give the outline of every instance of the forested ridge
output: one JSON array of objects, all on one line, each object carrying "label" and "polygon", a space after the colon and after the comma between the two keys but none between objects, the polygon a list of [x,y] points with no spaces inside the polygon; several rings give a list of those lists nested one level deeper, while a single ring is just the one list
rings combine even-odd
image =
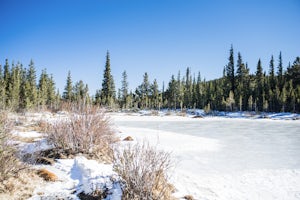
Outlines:
[{"label": "forested ridge", "polygon": [[23,110],[42,109],[58,109],[63,102],[74,102],[82,104],[97,104],[112,109],[159,109],[163,108],[176,109],[198,108],[210,112],[211,110],[228,111],[284,112],[300,112],[300,57],[295,58],[295,60],[287,66],[283,66],[281,52],[276,60],[272,55],[268,66],[268,71],[263,71],[263,67],[260,59],[258,60],[255,73],[251,75],[247,63],[243,61],[241,53],[237,52],[237,58],[235,58],[232,45],[229,52],[228,62],[223,70],[223,76],[218,79],[207,81],[201,77],[201,72],[194,74],[188,66],[184,74],[179,71],[176,75],[172,74],[168,84],[164,84],[160,90],[156,79],[151,83],[147,72],[144,73],[142,83],[133,91],[129,91],[128,84],[129,86],[128,77],[126,71],[122,72],[121,88],[116,91],[114,79],[111,73],[110,58],[109,52],[107,52],[105,65],[102,80],[102,84],[92,97],[89,93],[88,85],[81,80],[73,83],[70,70],[68,73],[65,87],[62,94],[56,89],[53,75],[47,73],[46,69],[42,70],[40,77],[37,77],[34,63],[31,59],[27,69],[19,62],[10,64],[6,58],[4,65],[0,65],[0,109],[9,109],[17,111]]}]

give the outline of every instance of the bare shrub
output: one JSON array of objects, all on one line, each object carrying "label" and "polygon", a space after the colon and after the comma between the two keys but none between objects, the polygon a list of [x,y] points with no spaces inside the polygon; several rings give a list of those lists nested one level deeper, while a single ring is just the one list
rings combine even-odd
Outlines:
[{"label": "bare shrub", "polygon": [[172,164],[170,157],[170,154],[159,150],[145,142],[141,144],[136,144],[127,146],[122,150],[115,152],[114,163],[114,169],[121,177],[124,183],[123,188],[123,195],[122,199],[127,200],[143,199],[147,200],[172,199],[171,195],[174,189],[172,185],[168,183],[168,176],[167,171],[171,168]]},{"label": "bare shrub", "polygon": [[47,135],[46,137],[49,143],[53,145],[57,149],[61,149],[64,151],[72,152],[74,154],[82,153],[93,157],[94,158],[103,159],[107,162],[107,159],[112,159],[113,152],[112,154],[111,144],[115,142],[116,140],[113,129],[112,130],[109,118],[105,115],[104,111],[96,107],[85,107],[81,112],[75,113],[71,113],[67,119],[57,121],[53,123],[49,123],[47,127]]},{"label": "bare shrub", "polygon": [[9,144],[12,141],[10,132],[12,127],[12,123],[13,122],[8,119],[7,113],[3,112],[0,112],[0,185],[4,184],[4,181],[13,176],[17,176],[20,170],[24,169],[24,167],[16,156],[16,150],[13,146]]}]

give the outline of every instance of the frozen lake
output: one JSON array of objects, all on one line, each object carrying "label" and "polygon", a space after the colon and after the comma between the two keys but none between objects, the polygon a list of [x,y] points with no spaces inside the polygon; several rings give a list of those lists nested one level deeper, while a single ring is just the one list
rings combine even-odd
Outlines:
[{"label": "frozen lake", "polygon": [[171,117],[127,116],[113,117],[115,125],[126,135],[132,135],[137,138],[145,138],[154,141],[168,151],[172,151],[175,158],[178,163],[176,170],[176,185],[182,194],[187,193],[191,194],[198,199],[300,199],[300,121],[269,120],[265,119],[238,119],[216,118],[194,119],[183,117]]},{"label": "frozen lake", "polygon": [[[163,121],[165,120],[149,121],[120,121],[115,122],[119,126],[152,129],[154,134],[160,131],[165,131],[202,137],[217,139],[222,146],[222,153],[218,152],[210,152],[211,155],[203,155],[207,161],[208,169],[224,170],[249,169],[270,169],[287,168],[289,169],[300,168],[300,121],[285,121],[265,120],[235,119],[216,118],[214,119],[200,119],[188,121]],[[226,165],[220,164],[226,161]],[[198,168],[206,167],[202,165]]]}]

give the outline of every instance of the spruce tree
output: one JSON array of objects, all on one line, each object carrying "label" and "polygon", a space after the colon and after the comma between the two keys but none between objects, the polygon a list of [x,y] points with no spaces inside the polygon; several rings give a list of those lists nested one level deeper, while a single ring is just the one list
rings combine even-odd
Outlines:
[{"label": "spruce tree", "polygon": [[243,105],[246,105],[247,97],[247,83],[248,79],[249,71],[246,67],[247,66],[243,63],[241,54],[238,52],[237,66],[236,79],[236,95],[235,101],[240,103],[239,104],[240,110],[242,110],[246,109],[246,106],[243,107]]},{"label": "spruce tree", "polygon": [[40,77],[38,85],[38,93],[39,105],[43,107],[42,108],[47,104],[48,96],[48,88],[49,84],[48,79],[49,81],[48,73],[47,75],[46,69],[44,69],[41,74]]},{"label": "spruce tree", "polygon": [[89,103],[89,97],[88,90],[88,86],[84,84],[82,80],[81,80],[77,82],[76,82],[74,87],[73,88],[73,94],[75,102],[79,103],[79,105],[85,105]]},{"label": "spruce tree", "polygon": [[150,86],[149,77],[147,72],[145,72],[143,76],[143,81],[141,85],[140,84],[136,90],[136,93],[140,100],[140,107],[143,108],[148,108],[149,103],[149,99],[151,87]]},{"label": "spruce tree", "polygon": [[111,107],[114,105],[116,96],[115,91],[115,86],[112,74],[111,73],[110,59],[110,55],[108,51],[107,51],[105,67],[103,77],[102,87],[101,92],[101,101],[104,106],[108,106]]},{"label": "spruce tree", "polygon": [[3,78],[4,82],[5,94],[5,102],[7,105],[7,99],[8,101],[7,97],[9,96],[9,89],[10,73],[10,68],[9,64],[8,59],[5,60],[4,71]]},{"label": "spruce tree", "polygon": [[53,75],[49,75],[51,76],[49,77],[47,83],[48,81],[47,94],[47,104],[50,108],[54,108],[56,103],[59,103],[55,101],[57,101],[57,96],[58,96],[60,100],[59,90],[57,93],[57,95],[55,89],[56,89],[55,87],[55,83],[53,77]]},{"label": "spruce tree", "polygon": [[293,86],[295,90],[300,84],[300,57],[297,57],[293,63],[294,64],[290,67],[288,67],[286,74],[287,81],[288,81],[292,80]]},{"label": "spruce tree", "polygon": [[0,65],[0,109],[5,109],[6,101],[5,87],[5,83],[3,75],[3,72],[1,64]]},{"label": "spruce tree", "polygon": [[255,74],[256,86],[256,96],[255,94],[256,100],[256,105],[258,110],[261,111],[263,110],[263,99],[264,83],[264,79],[263,70],[261,65],[261,61],[260,58],[257,65],[256,76]]},{"label": "spruce tree", "polygon": [[227,81],[229,85],[229,90],[231,90],[234,94],[235,90],[235,76],[234,59],[234,55],[233,46],[231,45],[229,58],[228,59],[229,61],[227,65],[226,66],[226,73]]},{"label": "spruce tree", "polygon": [[156,79],[154,79],[154,81],[152,85],[151,86],[151,108],[158,109],[160,106],[159,95],[160,93],[158,88],[158,84]]},{"label": "spruce tree", "polygon": [[270,85],[272,92],[275,88],[276,84],[275,76],[274,61],[273,55],[272,54],[269,66],[269,73],[270,81]]},{"label": "spruce tree", "polygon": [[179,104],[181,110],[182,112],[184,100],[184,80],[181,80],[181,74],[179,70],[177,77],[177,100]]},{"label": "spruce tree", "polygon": [[178,84],[173,74],[171,78],[171,79],[168,85],[168,87],[166,91],[166,97],[168,102],[168,106],[169,108],[173,108],[176,109],[177,104],[177,100],[178,96],[177,98],[178,91],[177,93]]},{"label": "spruce tree", "polygon": [[187,108],[191,108],[193,105],[192,99],[193,95],[193,86],[192,82],[191,69],[188,67],[187,66],[185,80],[184,97],[184,104]]},{"label": "spruce tree", "polygon": [[24,95],[25,103],[24,107],[27,109],[31,109],[36,108],[37,103],[38,105],[37,99],[38,101],[37,95],[36,76],[36,71],[35,69],[33,60],[31,60],[29,65],[29,69],[27,70],[25,84],[25,93]]},{"label": "spruce tree", "polygon": [[19,62],[16,67],[12,63],[11,74],[8,84],[8,94],[7,98],[8,102],[8,107],[14,110],[17,110],[19,107],[20,103],[20,99],[21,81],[21,65]]},{"label": "spruce tree", "polygon": [[278,77],[278,84],[281,91],[282,89],[284,84],[283,73],[283,67],[282,60],[282,56],[281,52],[280,52],[278,60],[278,69],[277,73]]},{"label": "spruce tree", "polygon": [[127,74],[125,70],[122,74],[121,91],[120,90],[121,95],[120,93],[121,97],[121,105],[120,103],[121,108],[123,108],[127,109],[128,107],[127,96],[128,98],[128,85]]},{"label": "spruce tree", "polygon": [[71,102],[73,99],[73,86],[72,82],[71,73],[72,72],[68,71],[68,74],[66,82],[66,86],[65,86],[62,98],[67,101]]}]

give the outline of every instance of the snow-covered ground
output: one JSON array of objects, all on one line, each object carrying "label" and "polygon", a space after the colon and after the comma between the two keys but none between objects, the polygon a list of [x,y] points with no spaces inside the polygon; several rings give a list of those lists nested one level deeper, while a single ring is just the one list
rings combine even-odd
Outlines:
[{"label": "snow-covered ground", "polygon": [[121,137],[131,136],[139,141],[148,140],[154,145],[171,152],[177,164],[173,174],[172,181],[178,190],[176,196],[181,197],[188,194],[193,195],[196,199],[207,200],[234,200],[247,199],[251,200],[280,199],[292,200],[300,198],[300,120],[283,120],[287,119],[294,119],[299,115],[289,114],[269,114],[269,118],[281,120],[261,119],[263,117],[249,117],[245,118],[237,114],[229,114],[230,118],[226,117],[206,117],[202,119],[197,119],[189,117],[169,116],[149,116],[144,113],[140,115],[128,115],[120,113],[111,115],[116,127],[120,132]]},{"label": "snow-covered ground", "polygon": [[[200,200],[237,200],[244,199],[259,200],[278,199],[295,200],[300,198],[300,122],[299,115],[286,113],[254,115],[250,113],[218,113],[217,117],[204,115],[202,111],[189,111],[186,117],[176,116],[176,113],[159,112],[157,116],[150,116],[150,112],[146,111],[131,114],[117,113],[110,113],[111,118],[120,137],[130,136],[134,138],[133,142],[147,140],[152,144],[164,150],[171,152],[176,166],[171,172],[171,180],[177,189],[176,196],[181,197],[188,194]],[[110,165],[97,163],[93,160],[88,160],[83,157],[77,157],[73,159],[58,159],[54,165],[35,165],[36,168],[44,168],[57,175],[59,181],[53,182],[42,182],[36,189],[31,200],[50,199],[78,199],[77,194],[83,191],[87,193],[96,188],[108,189],[112,192],[106,199],[120,200],[121,190],[117,176]],[[33,153],[38,150],[50,148],[40,132],[28,131],[13,131],[14,136],[33,139],[31,143],[19,143],[19,147],[22,153]],[[29,114],[30,121],[42,119],[51,121],[67,118],[65,113],[53,114],[49,113],[43,114]],[[192,118],[197,115],[205,118]]]}]

